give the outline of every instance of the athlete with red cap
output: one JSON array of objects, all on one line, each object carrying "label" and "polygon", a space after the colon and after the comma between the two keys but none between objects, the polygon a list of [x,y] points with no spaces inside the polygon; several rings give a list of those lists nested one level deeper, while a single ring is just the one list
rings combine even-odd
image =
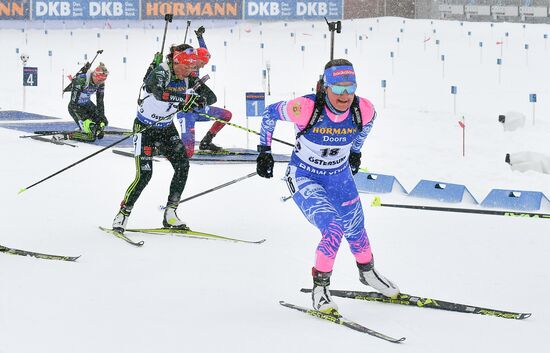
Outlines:
[{"label": "athlete with red cap", "polygon": [[152,159],[154,151],[158,151],[167,158],[172,165],[174,172],[171,182],[165,211],[162,223],[164,227],[173,228],[187,229],[186,224],[177,216],[176,211],[188,177],[189,163],[185,147],[173,122],[172,116],[181,111],[189,111],[201,104],[215,104],[216,98],[212,91],[192,75],[196,68],[198,58],[197,50],[186,44],[171,47],[166,61],[154,67],[144,80],[138,101],[138,108],[133,128],[134,136],[134,148],[136,172],[135,180],[129,186],[120,205],[120,209],[113,222],[112,229],[121,233],[125,231],[128,219],[134,205],[143,190],[151,179],[153,171]]},{"label": "athlete with red cap", "polygon": [[[204,108],[194,110],[190,112],[177,114],[182,126],[182,140],[184,143],[189,157],[193,156],[195,141],[195,121],[208,121],[212,120],[205,115],[228,122],[232,119],[232,112],[222,108],[210,106],[205,106]],[[195,31],[200,47],[196,49],[197,57],[195,76],[199,77],[199,69],[203,68],[210,60],[211,55],[206,46],[203,36],[205,30],[202,25]],[[211,127],[199,144],[199,150],[207,150],[217,152],[223,149],[211,142],[216,135],[226,124],[216,121]]]},{"label": "athlete with red cap", "polygon": [[[72,80],[71,87],[71,98],[68,106],[68,110],[71,116],[78,125],[79,130],[68,134],[55,135],[53,139],[69,139],[86,142],[93,142],[97,139],[103,138],[105,128],[108,124],[108,120],[105,116],[104,99],[105,82],[107,79],[109,72],[104,63],[101,62],[95,69],[78,75]],[[91,100],[91,96],[95,94],[96,98],[96,105]]]}]

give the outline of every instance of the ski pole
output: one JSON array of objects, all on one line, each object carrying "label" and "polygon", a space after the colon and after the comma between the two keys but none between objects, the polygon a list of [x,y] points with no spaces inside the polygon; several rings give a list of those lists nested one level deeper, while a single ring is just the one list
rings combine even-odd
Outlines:
[{"label": "ski pole", "polygon": [[[212,188],[201,192],[191,196],[179,201],[179,204],[193,199],[204,195],[223,188],[241,181],[254,176],[257,175],[257,172],[254,172],[238,178]],[[162,205],[161,205],[159,210],[163,210],[167,207]]]},{"label": "ski pole", "polygon": [[182,43],[186,43],[187,33],[188,35],[188,30],[190,26],[191,22],[189,19],[187,22],[187,25],[184,37],[184,42]]},{"label": "ski pole", "polygon": [[[93,153],[62,169],[38,181],[31,185],[26,187],[19,190],[18,195],[37,185],[73,167],[98,154],[120,143],[133,136],[133,134],[125,137],[99,150]],[[138,132],[142,132],[145,130],[153,126],[152,124],[144,129]]]},{"label": "ski pole", "polygon": [[128,139],[136,134],[141,133],[151,128],[157,124],[166,121],[167,119],[171,119],[173,115],[178,112],[175,112],[158,121],[154,124],[148,126],[137,132],[130,134],[119,140],[114,142],[107,146],[87,156],[56,172],[38,181],[31,185],[26,187],[19,190],[18,195],[37,185],[75,166],[98,154],[99,154],[112,147]]},{"label": "ski pole", "polygon": [[[54,173],[31,185],[25,188],[21,188],[18,193],[19,194],[59,174],[64,171],[69,169],[102,152],[122,142],[136,134],[141,133],[153,127],[157,124],[168,121],[168,120],[172,119],[173,115],[177,114],[180,111],[178,110],[159,120],[155,123],[151,125],[147,126],[139,131],[133,132],[127,136],[119,140],[114,142],[107,146],[101,149],[62,169]],[[198,86],[206,81],[210,77],[206,74],[204,77],[197,81],[193,87],[193,89],[198,89]]]},{"label": "ski pole", "polygon": [[[241,126],[237,124],[231,123],[213,116],[203,113],[196,113],[199,115],[218,122],[231,126],[241,129],[250,133],[253,133],[257,135],[260,135],[260,133],[254,130]],[[273,137],[272,140],[284,144],[288,146],[294,147],[294,145],[285,141],[278,139]]]}]

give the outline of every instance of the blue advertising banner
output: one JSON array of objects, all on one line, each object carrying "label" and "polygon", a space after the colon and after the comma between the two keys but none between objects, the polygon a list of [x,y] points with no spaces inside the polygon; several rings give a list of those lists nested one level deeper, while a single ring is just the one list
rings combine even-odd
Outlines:
[{"label": "blue advertising banner", "polygon": [[99,19],[103,20],[108,19],[139,19],[139,0],[72,0],[68,1],[54,0],[34,0],[32,15],[32,20],[90,20]]},{"label": "blue advertising banner", "polygon": [[188,1],[184,0],[142,0],[142,19],[163,19],[165,14],[173,14],[174,19],[199,19],[203,20],[212,19],[242,19],[242,0],[192,0]]},{"label": "blue advertising banner", "polygon": [[0,20],[9,19],[21,20],[25,19],[29,19],[30,10],[29,12],[30,4],[30,0],[0,0]]},{"label": "blue advertising banner", "polygon": [[297,0],[271,0],[267,1],[253,0],[245,0],[244,19],[265,20],[321,20],[325,17],[328,19],[342,19],[343,15],[343,0],[321,0],[317,1]]}]

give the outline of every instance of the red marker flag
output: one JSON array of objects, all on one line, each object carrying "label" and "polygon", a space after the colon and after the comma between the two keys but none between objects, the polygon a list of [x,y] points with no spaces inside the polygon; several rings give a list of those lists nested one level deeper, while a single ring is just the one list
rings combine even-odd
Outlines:
[{"label": "red marker flag", "polygon": [[463,158],[465,155],[465,120],[463,115],[462,120],[458,121],[459,126],[462,128],[462,150]]},{"label": "red marker flag", "polygon": [[503,43],[503,41],[498,41],[497,40],[496,45],[502,45]]}]

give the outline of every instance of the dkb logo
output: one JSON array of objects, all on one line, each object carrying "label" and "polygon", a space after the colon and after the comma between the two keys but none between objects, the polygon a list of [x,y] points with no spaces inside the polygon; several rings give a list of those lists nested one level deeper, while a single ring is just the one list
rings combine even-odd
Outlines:
[{"label": "dkb logo", "polygon": [[90,1],[89,6],[89,16],[123,16],[123,4],[120,2],[102,2]]},{"label": "dkb logo", "polygon": [[71,15],[71,6],[70,2],[61,1],[57,2],[44,2],[38,1],[35,3],[36,11],[36,16],[50,16],[54,17],[67,16]]}]

